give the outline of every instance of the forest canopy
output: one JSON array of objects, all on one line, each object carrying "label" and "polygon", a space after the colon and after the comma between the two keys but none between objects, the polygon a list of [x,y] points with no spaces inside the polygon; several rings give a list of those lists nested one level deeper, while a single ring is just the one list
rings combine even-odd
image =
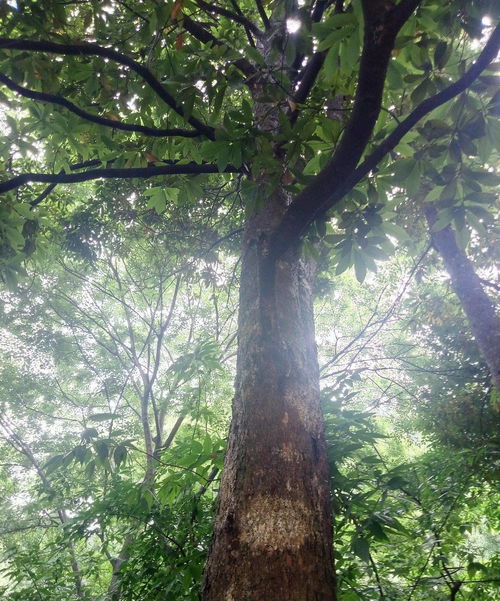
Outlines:
[{"label": "forest canopy", "polygon": [[500,322],[496,311],[498,246],[500,28],[498,3],[485,1],[383,0],[254,0],[96,1],[23,0],[0,3],[0,511],[0,595],[7,601],[262,601],[263,597],[278,601],[488,601],[499,598],[498,467],[500,397]]}]

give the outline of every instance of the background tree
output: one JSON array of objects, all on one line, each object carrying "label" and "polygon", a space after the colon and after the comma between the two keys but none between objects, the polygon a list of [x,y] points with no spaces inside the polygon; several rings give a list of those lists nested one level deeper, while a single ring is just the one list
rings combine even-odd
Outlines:
[{"label": "background tree", "polygon": [[[202,3],[153,4],[146,14],[140,4],[113,3],[97,7],[93,4],[21,3],[3,15],[8,37],[1,38],[6,101],[19,117],[5,116],[13,142],[6,145],[9,174],[0,187],[8,195],[4,207],[5,279],[13,284],[25,256],[41,238],[39,232],[61,235],[61,219],[45,213],[55,186],[99,179],[169,177],[148,190],[148,208],[172,213],[177,206],[192,220],[196,214],[183,203],[195,205],[206,196],[201,189],[236,180],[245,210],[241,268],[238,368],[232,421],[214,536],[205,576],[204,599],[259,599],[263,595],[289,599],[334,599],[327,456],[323,430],[312,308],[312,282],[323,251],[332,253],[338,274],[353,264],[360,281],[405,233],[391,222],[393,209],[408,204],[422,178],[432,191],[422,200],[437,203],[436,232],[452,223],[462,244],[477,212],[471,209],[491,201],[487,188],[497,182],[490,166],[494,146],[486,131],[496,131],[495,77],[482,75],[499,52],[500,28],[492,29],[487,41],[471,43],[496,16],[494,6],[456,2],[441,4],[404,0],[397,4],[383,1],[341,3],[318,2],[300,7],[283,3],[221,6]],[[142,203],[131,195],[126,200],[128,219],[136,219]],[[50,184],[34,198],[25,196],[27,183]],[[126,344],[137,370],[139,361],[131,338]],[[497,349],[490,343],[480,346],[486,355]],[[141,377],[147,399],[149,379]],[[230,200],[217,210],[227,212]]]}]

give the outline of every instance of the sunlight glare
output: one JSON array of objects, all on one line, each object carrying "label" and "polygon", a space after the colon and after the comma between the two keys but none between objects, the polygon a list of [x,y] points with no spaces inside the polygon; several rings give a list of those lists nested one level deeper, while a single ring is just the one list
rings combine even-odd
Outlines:
[{"label": "sunlight glare", "polygon": [[301,26],[301,22],[299,19],[295,18],[290,18],[286,20],[287,31],[290,33],[295,33],[299,30]]}]

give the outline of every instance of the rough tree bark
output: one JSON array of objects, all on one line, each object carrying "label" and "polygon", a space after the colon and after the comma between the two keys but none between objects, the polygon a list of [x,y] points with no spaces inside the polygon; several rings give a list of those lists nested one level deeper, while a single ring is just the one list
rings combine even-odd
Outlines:
[{"label": "rough tree bark", "polygon": [[203,597],[205,601],[335,601],[327,459],[319,397],[319,375],[314,334],[311,289],[312,270],[301,258],[296,244],[281,260],[269,259],[268,244],[274,218],[285,203],[275,199],[272,209],[255,216],[248,224],[243,244],[242,278],[240,293],[239,344],[236,392],[233,404],[233,416],[213,542],[206,570]]},{"label": "rough tree bark", "polygon": [[500,390],[500,318],[496,315],[494,306],[483,289],[481,282],[465,252],[457,245],[453,231],[449,225],[438,231],[432,231],[436,218],[436,210],[431,207],[426,209],[426,217],[431,230],[431,235],[434,246],[440,254],[451,279],[452,286],[459,299],[479,348],[488,365],[494,385]]}]

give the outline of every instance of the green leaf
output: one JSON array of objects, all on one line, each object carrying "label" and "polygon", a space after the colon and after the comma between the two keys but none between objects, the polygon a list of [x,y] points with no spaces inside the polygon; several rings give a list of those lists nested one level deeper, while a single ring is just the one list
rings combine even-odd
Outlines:
[{"label": "green leaf", "polygon": [[364,260],[362,255],[357,251],[354,256],[354,266],[356,278],[359,283],[363,283],[367,272],[367,268]]},{"label": "green leaf", "polygon": [[348,269],[352,264],[352,258],[351,253],[352,245],[350,240],[346,240],[342,246],[337,265],[335,273],[337,275],[339,275]]},{"label": "green leaf", "polygon": [[445,228],[452,222],[453,218],[453,211],[448,208],[438,212],[437,218],[435,222],[432,227],[432,232],[437,232]]},{"label": "green leaf", "polygon": [[98,440],[94,442],[94,447],[98,456],[100,460],[104,463],[108,457],[109,453],[109,447],[107,443],[103,440]]},{"label": "green leaf", "polygon": [[96,465],[94,460],[91,461],[90,460],[85,469],[85,473],[88,478],[91,480],[95,472],[96,466]]},{"label": "green leaf", "polygon": [[487,171],[467,170],[466,172],[467,176],[475,179],[482,184],[488,186],[496,186],[500,185],[500,175],[496,173],[491,171]]},{"label": "green leaf", "polygon": [[146,206],[147,210],[154,209],[158,215],[165,211],[166,205],[168,198],[166,189],[162,187],[155,187],[145,191],[145,195],[150,196]]},{"label": "green leaf", "polygon": [[435,66],[439,69],[443,69],[447,61],[447,54],[448,44],[444,41],[440,41],[436,46],[433,58]]},{"label": "green leaf", "polygon": [[369,541],[365,538],[358,537],[353,540],[352,545],[352,549],[355,554],[366,563],[370,563],[370,549],[369,551],[370,546]]},{"label": "green leaf", "polygon": [[94,414],[89,416],[88,419],[91,421],[97,422],[106,421],[111,419],[115,419],[117,416],[117,414],[111,413],[97,413],[99,414]]},{"label": "green leaf", "polygon": [[342,28],[336,30],[332,32],[319,44],[318,49],[320,52],[330,48],[335,44],[343,40],[353,32],[347,28]]},{"label": "green leaf", "polygon": [[474,212],[468,210],[466,213],[466,217],[467,221],[474,230],[482,237],[487,237],[487,231],[484,225],[480,219],[476,216]]},{"label": "green leaf", "polygon": [[171,187],[165,187],[167,188],[163,188],[163,191],[166,201],[174,203],[177,202],[179,195],[181,191],[180,189]]},{"label": "green leaf", "polygon": [[14,249],[22,249],[25,243],[25,240],[22,234],[19,230],[15,228],[10,227],[4,229],[5,236],[10,243]]},{"label": "green leaf", "polygon": [[246,51],[250,59],[256,64],[261,66],[265,66],[266,62],[264,58],[259,51],[251,46],[246,47]]},{"label": "green leaf", "polygon": [[358,61],[360,52],[358,36],[353,34],[349,39],[341,43],[340,50],[340,58],[342,70],[346,73],[350,73],[354,68]]},{"label": "green leaf", "polygon": [[149,512],[152,508],[155,500],[154,497],[153,493],[148,489],[143,489],[141,498],[146,504]]},{"label": "green leaf", "polygon": [[404,229],[398,225],[388,222],[384,222],[386,223],[381,224],[380,228],[385,232],[391,236],[395,238],[400,242],[404,243],[411,239],[410,237]]},{"label": "green leaf", "polygon": [[339,63],[339,49],[338,45],[335,45],[330,48],[324,60],[322,72],[324,77],[327,84],[331,84],[336,77],[338,73]]},{"label": "green leaf", "polygon": [[374,538],[378,540],[389,541],[388,537],[379,521],[377,521],[374,519],[369,519],[366,528]]},{"label": "green leaf", "polygon": [[463,132],[459,132],[458,137],[458,142],[463,153],[468,156],[477,156],[477,148],[472,141],[470,137]]},{"label": "green leaf", "polygon": [[128,451],[127,452],[127,447],[123,445],[117,445],[114,450],[113,455],[113,459],[116,465],[117,466],[118,466],[126,460]]},{"label": "green leaf", "polygon": [[367,255],[375,259],[385,261],[389,259],[388,254],[380,248],[376,246],[372,245],[368,245],[363,248],[363,252]]},{"label": "green leaf", "polygon": [[469,578],[473,578],[476,574],[478,572],[483,571],[487,571],[487,569],[485,565],[479,562],[475,561],[471,561],[467,566],[467,570]]},{"label": "green leaf", "polygon": [[364,457],[360,460],[364,463],[371,465],[381,463],[381,458],[375,455],[369,455],[371,456]]},{"label": "green leaf", "polygon": [[88,454],[89,450],[85,445],[79,445],[73,449],[73,453],[75,460],[82,464],[89,458]]},{"label": "green leaf", "polygon": [[430,88],[430,83],[428,79],[424,79],[413,91],[411,94],[411,99],[414,106],[420,103],[431,93]]},{"label": "green leaf", "polygon": [[470,139],[474,139],[482,137],[486,134],[486,123],[483,116],[480,112],[470,120],[461,128],[461,132],[464,132]]},{"label": "green leaf", "polygon": [[49,475],[59,468],[63,465],[64,455],[55,455],[47,461],[45,465],[44,464],[44,469],[47,476]]},{"label": "green leaf", "polygon": [[471,235],[470,230],[466,227],[455,227],[454,233],[457,244],[463,251],[466,248],[470,240]]},{"label": "green leaf", "polygon": [[402,158],[397,160],[394,166],[394,170],[396,179],[396,183],[399,185],[404,185],[404,182],[409,175],[414,169],[417,161],[413,158]]},{"label": "green leaf", "polygon": [[95,438],[99,436],[99,435],[98,431],[94,428],[87,428],[82,432],[81,437],[82,439],[87,441],[93,438]]},{"label": "green leaf", "polygon": [[400,489],[407,486],[408,482],[403,478],[399,476],[395,476],[391,478],[385,483],[385,487],[389,489],[394,489],[392,490]]},{"label": "green leaf", "polygon": [[442,201],[449,201],[453,202],[456,200],[457,192],[457,180],[452,180],[444,187],[440,195],[439,199]]}]

